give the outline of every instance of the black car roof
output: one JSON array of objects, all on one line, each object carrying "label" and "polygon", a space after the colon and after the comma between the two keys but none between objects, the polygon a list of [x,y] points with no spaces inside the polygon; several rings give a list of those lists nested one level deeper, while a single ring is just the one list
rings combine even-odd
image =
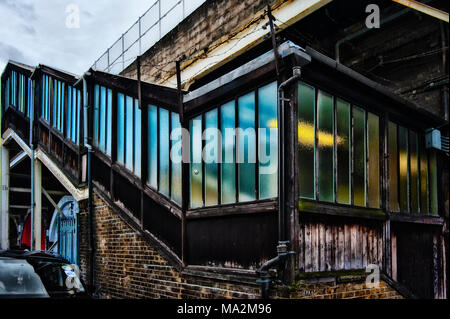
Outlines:
[{"label": "black car roof", "polygon": [[0,257],[6,257],[20,259],[27,259],[47,261],[61,262],[69,264],[71,263],[61,256],[55,253],[44,251],[36,251],[16,250],[0,250]]}]

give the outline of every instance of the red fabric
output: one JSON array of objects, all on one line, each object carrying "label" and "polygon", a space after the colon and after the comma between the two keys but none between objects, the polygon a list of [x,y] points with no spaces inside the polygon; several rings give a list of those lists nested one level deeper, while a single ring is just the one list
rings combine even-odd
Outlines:
[{"label": "red fabric", "polygon": [[[31,226],[31,215],[30,213],[26,219],[24,228],[22,233],[22,237],[21,240],[22,246],[26,246],[30,247],[31,246],[31,242],[30,238],[31,236],[30,232]],[[46,234],[43,226],[42,225],[41,232],[41,250],[45,250],[46,236]]]}]

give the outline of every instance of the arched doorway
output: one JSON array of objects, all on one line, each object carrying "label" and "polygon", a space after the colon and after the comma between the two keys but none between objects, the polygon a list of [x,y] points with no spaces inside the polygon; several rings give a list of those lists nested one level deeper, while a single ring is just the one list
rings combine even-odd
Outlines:
[{"label": "arched doorway", "polygon": [[60,212],[55,208],[50,225],[49,234],[49,242],[53,243],[53,249],[51,250],[58,252],[58,254],[65,258],[73,264],[79,264],[79,257],[78,250],[79,252],[78,237],[78,219],[77,217],[79,210],[78,202],[71,196],[64,196],[57,204],[64,216],[61,216]]}]

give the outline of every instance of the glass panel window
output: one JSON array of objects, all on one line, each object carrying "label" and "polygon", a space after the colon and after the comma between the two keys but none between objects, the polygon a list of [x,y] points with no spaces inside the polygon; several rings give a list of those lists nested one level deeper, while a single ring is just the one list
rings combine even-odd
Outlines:
[{"label": "glass panel window", "polygon": [[100,90],[100,94],[99,121],[98,127],[99,131],[99,147],[104,153],[106,150],[106,98],[106,88],[102,86]]},{"label": "glass panel window", "polygon": [[333,97],[319,90],[318,97],[318,109],[317,113],[318,119],[318,179],[319,200],[330,202],[334,202],[334,158],[333,154],[334,148],[334,116]]},{"label": "glass panel window", "polygon": [[410,179],[411,213],[415,213],[415,214],[419,213],[419,196],[420,190],[419,171],[419,167],[418,144],[418,138],[417,133],[410,130],[409,133],[409,159],[410,175]]},{"label": "glass panel window", "polygon": [[239,202],[242,202],[255,200],[255,176],[256,154],[255,114],[255,96],[254,91],[248,94],[243,96],[238,99],[238,144],[237,149],[238,171]]},{"label": "glass panel window", "polygon": [[436,151],[432,150],[431,151],[429,155],[429,185],[430,207],[430,214],[433,215],[437,216],[438,214],[438,199],[437,184],[438,180],[437,171],[437,158]]},{"label": "glass panel window", "polygon": [[99,146],[99,138],[98,140],[99,132],[99,123],[100,95],[100,87],[97,85],[95,85],[94,90],[94,106],[93,115],[94,119],[93,126],[93,145],[97,147]]},{"label": "glass panel window", "polygon": [[368,154],[369,167],[368,178],[368,203],[370,208],[380,208],[380,165],[379,167],[380,159],[380,142],[379,117],[376,115],[369,112],[367,116]]},{"label": "glass panel window", "polygon": [[218,205],[218,162],[219,158],[218,149],[219,144],[218,127],[218,110],[216,109],[210,111],[205,114],[205,126],[204,137],[205,143],[203,159],[205,163],[205,180],[204,184],[205,198],[205,206]]},{"label": "glass panel window", "polygon": [[126,139],[125,144],[125,167],[131,171],[133,171],[133,146],[134,124],[134,101],[132,97],[126,95],[126,103],[125,107],[126,111],[125,118],[126,118],[125,125],[125,134]]},{"label": "glass panel window", "polygon": [[133,164],[134,169],[134,173],[139,177],[141,176],[141,109],[139,108],[139,104],[137,99],[135,99],[134,102],[134,116],[135,114],[134,123],[134,166]]},{"label": "glass panel window", "polygon": [[300,197],[304,198],[315,199],[315,140],[316,136],[315,131],[315,89],[308,85],[299,82],[298,91],[298,124],[299,160],[299,187]]},{"label": "glass panel window", "polygon": [[235,176],[236,168],[235,161],[236,157],[235,144],[235,101],[230,102],[221,106],[220,111],[221,121],[222,147],[221,184],[221,203],[224,204],[236,202],[236,174]]},{"label": "glass panel window", "polygon": [[278,146],[277,99],[277,83],[275,82],[258,89],[258,116],[259,138],[259,199],[273,198],[277,196],[278,192],[277,186],[278,184]]},{"label": "glass panel window", "polygon": [[425,142],[423,136],[420,140],[420,212],[423,214],[429,214],[428,188],[428,156],[425,147]]},{"label": "glass panel window", "polygon": [[337,126],[336,130],[337,164],[337,202],[344,204],[351,204],[350,191],[350,183],[351,185],[350,176],[351,167],[350,138],[351,123],[350,110],[350,104],[338,99],[336,103]]},{"label": "glass panel window", "polygon": [[354,149],[353,160],[353,201],[354,205],[359,206],[366,206],[366,142],[365,133],[366,129],[365,118],[365,111],[357,107],[353,107],[353,145]]},{"label": "glass panel window", "polygon": [[121,164],[125,164],[125,121],[125,104],[124,95],[120,93],[118,94],[117,109],[117,138],[118,142],[117,149],[117,159]]},{"label": "glass panel window", "polygon": [[159,131],[159,146],[160,150],[159,163],[159,191],[163,194],[169,197],[169,163],[170,159],[169,146],[169,111],[161,108],[159,108],[159,122],[160,126]]},{"label": "glass panel window", "polygon": [[106,118],[107,123],[106,126],[106,130],[107,128],[106,135],[106,153],[111,156],[112,142],[112,101],[113,97],[112,90],[108,88],[107,95],[107,104],[106,113],[107,111]]},{"label": "glass panel window", "polygon": [[398,139],[399,161],[399,197],[400,211],[405,212],[409,212],[409,197],[408,195],[409,191],[408,187],[409,181],[409,176],[408,172],[409,168],[408,161],[408,130],[402,126],[398,126]]},{"label": "glass panel window", "polygon": [[398,212],[400,210],[398,194],[398,156],[397,133],[397,125],[392,122],[388,122],[388,141],[389,163],[389,210],[394,212]]},{"label": "glass panel window", "polygon": [[190,197],[191,207],[195,208],[203,206],[202,185],[202,122],[202,118],[203,117],[199,116],[190,121],[190,133],[191,137],[190,150],[191,161],[190,174]]},{"label": "glass panel window", "polygon": [[66,128],[66,138],[72,139],[72,118],[74,115],[72,111],[72,98],[71,100],[72,94],[72,88],[73,87],[69,86],[67,88],[68,93],[67,91],[68,98],[67,101],[67,109]]},{"label": "glass panel window", "polygon": [[175,113],[171,113],[171,126],[172,130],[171,135],[171,152],[170,156],[171,160],[171,196],[172,200],[181,205],[181,195],[182,187],[181,178],[182,160],[181,147],[176,147],[176,145],[181,145],[182,138],[180,129],[181,129],[179,114]]},{"label": "glass panel window", "polygon": [[158,113],[158,108],[153,105],[149,105],[148,110],[148,139],[149,143],[148,152],[149,152],[148,157],[148,183],[152,188],[156,189],[158,188],[157,183],[157,175],[158,177],[157,170],[158,152],[157,148],[158,144],[158,119],[157,121]]}]

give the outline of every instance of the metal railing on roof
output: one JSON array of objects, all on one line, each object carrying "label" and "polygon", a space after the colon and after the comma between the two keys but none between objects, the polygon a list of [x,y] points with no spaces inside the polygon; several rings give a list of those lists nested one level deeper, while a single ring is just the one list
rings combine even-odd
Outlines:
[{"label": "metal railing on roof", "polygon": [[157,0],[112,46],[108,48],[100,58],[96,60],[92,67],[93,69],[114,74],[118,74],[121,72],[135,60],[137,56],[144,53],[207,0]]}]

